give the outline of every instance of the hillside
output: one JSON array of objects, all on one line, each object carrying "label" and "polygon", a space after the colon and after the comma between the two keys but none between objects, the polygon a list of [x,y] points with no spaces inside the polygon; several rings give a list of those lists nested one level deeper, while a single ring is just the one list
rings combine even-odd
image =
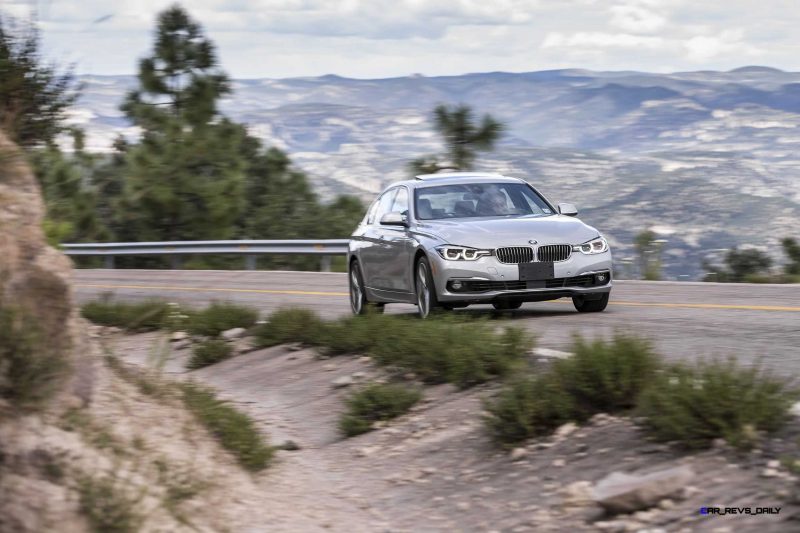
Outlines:
[{"label": "hillside", "polygon": [[[411,158],[438,150],[438,142],[430,127],[429,112],[438,103],[466,102],[481,112],[489,112],[509,124],[508,134],[497,151],[479,162],[479,167],[526,177],[553,200],[577,202],[585,220],[604,230],[616,245],[618,258],[632,255],[629,244],[638,231],[654,224],[667,240],[665,261],[668,276],[698,276],[700,259],[711,250],[747,243],[776,251],[780,237],[791,235],[800,213],[800,74],[763,67],[746,67],[727,72],[706,71],[665,74],[568,70],[522,73],[487,73],[442,77],[414,76],[375,80],[349,79],[331,75],[313,78],[236,80],[233,95],[224,101],[223,110],[234,119],[250,124],[253,132],[271,144],[287,150],[297,165],[310,174],[324,198],[343,191],[369,200],[386,183],[406,176],[405,165]],[[134,78],[121,76],[87,76],[85,95],[74,112],[74,121],[88,127],[90,147],[104,151],[116,134],[135,135],[116,107]]]}]

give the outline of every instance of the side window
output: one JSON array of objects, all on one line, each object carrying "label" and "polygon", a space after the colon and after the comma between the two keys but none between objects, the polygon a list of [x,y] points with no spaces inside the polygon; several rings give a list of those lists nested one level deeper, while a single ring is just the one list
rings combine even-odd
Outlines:
[{"label": "side window", "polygon": [[408,212],[409,208],[408,201],[408,190],[404,187],[399,187],[397,194],[395,198],[392,206],[390,210],[392,212],[399,212],[408,218]]},{"label": "side window", "polygon": [[378,202],[378,206],[377,210],[375,214],[374,222],[379,224],[382,217],[386,214],[390,212],[390,208],[393,202],[395,196],[397,192],[397,189],[391,189],[385,193],[381,196]]}]

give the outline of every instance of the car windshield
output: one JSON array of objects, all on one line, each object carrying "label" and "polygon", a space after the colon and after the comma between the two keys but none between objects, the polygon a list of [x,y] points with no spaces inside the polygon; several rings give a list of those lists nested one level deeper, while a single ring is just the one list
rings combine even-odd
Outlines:
[{"label": "car windshield", "polygon": [[420,188],[415,190],[415,210],[417,219],[424,220],[476,217],[521,216],[529,215],[542,216],[552,215],[553,211],[546,201],[530,187],[522,183],[471,183],[434,186]]}]

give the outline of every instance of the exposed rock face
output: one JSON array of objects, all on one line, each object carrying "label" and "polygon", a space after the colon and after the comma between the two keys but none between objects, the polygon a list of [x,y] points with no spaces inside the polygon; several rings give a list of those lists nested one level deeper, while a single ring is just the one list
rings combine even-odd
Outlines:
[{"label": "exposed rock face", "polygon": [[[46,526],[43,515],[57,516],[64,530],[73,530],[80,521],[73,512],[65,512],[64,488],[41,477],[42,464],[54,464],[55,460],[46,442],[51,426],[45,421],[71,407],[89,404],[92,395],[93,375],[92,359],[86,352],[87,340],[79,325],[80,320],[73,306],[70,285],[71,263],[64,255],[47,245],[41,226],[44,215],[44,207],[37,181],[20,150],[0,132],[0,308],[14,311],[22,331],[35,331],[43,346],[35,348],[42,358],[39,364],[67,370],[52,373],[54,392],[41,407],[43,412],[34,413],[19,409],[15,402],[0,399],[0,531],[39,531]],[[18,378],[10,361],[0,361],[0,383],[10,388]],[[13,356],[24,357],[11,339],[7,346]],[[52,362],[48,357],[60,359]]]},{"label": "exposed rock face", "polygon": [[684,465],[642,475],[614,472],[599,481],[593,491],[594,500],[610,513],[628,513],[655,506],[663,499],[680,494],[695,475],[690,467]]},{"label": "exposed rock face", "polygon": [[91,364],[87,358],[76,357],[85,351],[85,338],[77,326],[78,318],[73,306],[70,286],[71,262],[61,253],[47,245],[41,226],[45,211],[38,184],[21,151],[0,132],[0,305],[12,305],[36,320],[36,325],[52,350],[69,358],[74,371],[66,392],[75,394],[86,404],[91,398]]}]

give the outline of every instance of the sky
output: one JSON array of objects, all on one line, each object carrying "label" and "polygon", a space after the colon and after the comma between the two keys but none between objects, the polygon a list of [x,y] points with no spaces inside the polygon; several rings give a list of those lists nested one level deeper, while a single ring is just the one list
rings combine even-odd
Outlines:
[{"label": "sky", "polygon": [[[332,74],[360,78],[380,78],[415,74],[444,75],[494,71],[518,72],[565,68],[667,72],[693,70],[727,70],[747,65],[764,65],[789,70],[800,71],[800,0],[253,0],[187,0],[182,3],[216,44],[223,68],[234,78],[275,78]],[[57,61],[74,63],[79,74],[134,74],[138,60],[150,50],[156,14],[173,2],[157,0],[0,0],[1,11],[23,17],[36,12],[48,55]]]}]

